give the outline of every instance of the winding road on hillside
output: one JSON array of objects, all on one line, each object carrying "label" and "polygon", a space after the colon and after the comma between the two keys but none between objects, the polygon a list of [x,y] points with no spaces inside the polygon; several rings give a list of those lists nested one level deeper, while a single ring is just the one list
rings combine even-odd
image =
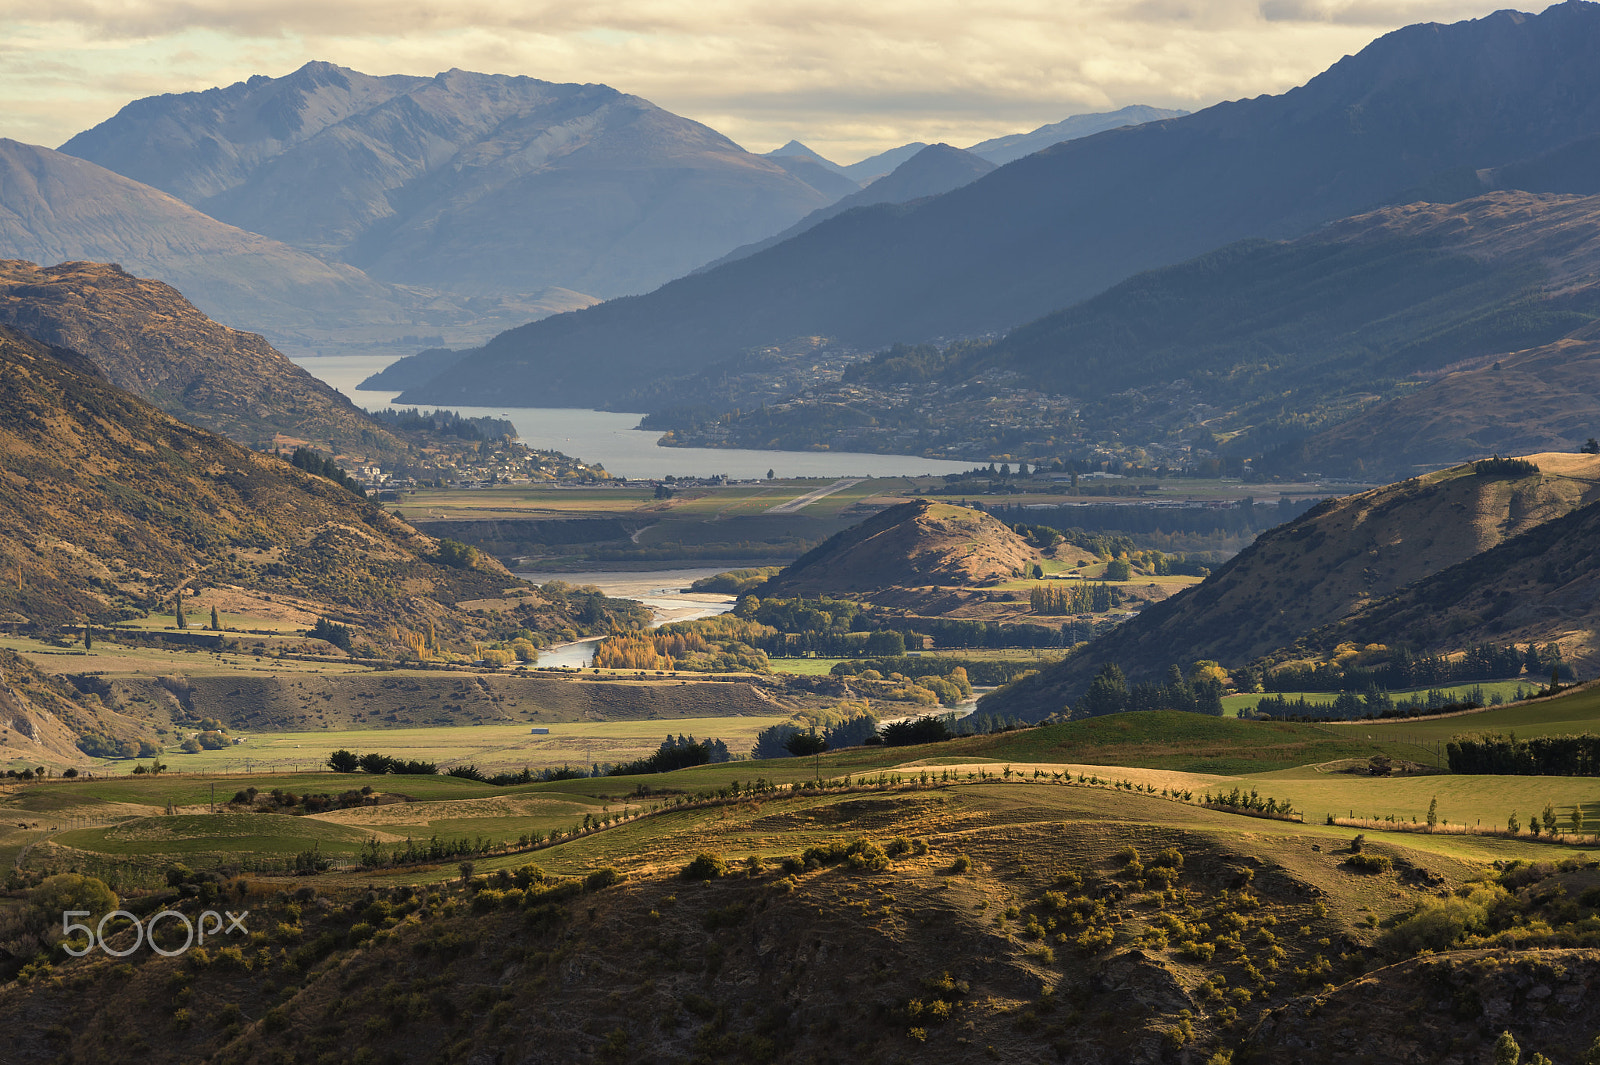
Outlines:
[{"label": "winding road on hillside", "polygon": [[842,479],[826,487],[813,491],[767,509],[768,514],[794,513],[832,494],[860,483],[864,478]]}]

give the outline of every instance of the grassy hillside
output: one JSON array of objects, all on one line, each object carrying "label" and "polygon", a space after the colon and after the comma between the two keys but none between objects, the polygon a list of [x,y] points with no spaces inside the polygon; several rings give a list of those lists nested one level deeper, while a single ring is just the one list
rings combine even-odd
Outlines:
[{"label": "grassy hillside", "polygon": [[293,597],[370,633],[390,624],[460,628],[469,622],[453,605],[463,599],[498,594],[508,578],[492,560],[464,570],[433,561],[438,544],[336,484],[173,419],[61,358],[45,346],[8,331],[0,331],[0,449],[6,471],[0,485],[0,612],[15,623],[50,628],[87,618],[103,624],[167,604],[176,590],[201,583]]},{"label": "grassy hillside", "polygon": [[979,510],[922,500],[895,505],[831,537],[765,583],[762,594],[783,596],[862,593],[895,587],[966,586],[1010,578],[1039,559],[1039,553],[1002,522]]},{"label": "grassy hillside", "polygon": [[[297,878],[228,874],[229,909],[249,909],[249,938],[216,937],[201,955],[60,958],[0,983],[0,1011],[19,1064],[136,1045],[151,1062],[269,1062],[298,1056],[398,1062],[434,1057],[533,1060],[553,1041],[585,1060],[805,1061],[853,1053],[875,1060],[969,1061],[980,1055],[1104,1062],[1253,1050],[1283,1038],[1281,1020],[1313,1001],[1338,1003],[1350,988],[1389,998],[1387,963],[1409,956],[1389,932],[1438,891],[1482,885],[1489,859],[1571,855],[1571,850],[1515,842],[1370,833],[1365,853],[1389,866],[1366,874],[1349,865],[1348,830],[1240,817],[1146,794],[998,779],[938,788],[895,786],[770,793],[635,817],[531,853],[478,858],[467,886],[455,861],[421,869],[333,872]],[[399,836],[402,823],[179,812],[68,831],[29,851],[29,870],[73,864],[116,878],[135,914],[168,904],[195,913],[206,905],[206,864],[220,853],[280,856],[314,845],[331,857],[356,853],[364,835]],[[591,796],[614,782],[574,781],[506,792],[482,809],[481,786],[447,780],[411,817],[437,816],[453,803],[529,827],[567,816],[630,814],[645,806]],[[1494,1021],[1553,1050],[1573,1041],[1533,1002]],[[1556,876],[1576,896],[1594,875],[1579,858],[1572,873],[1531,872],[1510,890],[1548,890]],[[1428,957],[1457,986],[1479,989],[1473,951]],[[164,885],[158,866],[179,857],[197,871],[189,902]],[[726,875],[691,881],[678,872],[709,847]],[[1498,1033],[1457,1025],[1459,1062]],[[143,787],[150,801],[171,801],[150,785],[109,781],[70,789],[98,794]],[[1364,1030],[1352,1015],[1342,1031],[1313,1027],[1318,1052]],[[1561,964],[1582,979],[1594,953],[1568,951]],[[11,920],[26,922],[27,889],[14,893]],[[673,775],[666,783],[693,789],[697,770]],[[1513,965],[1538,966],[1536,950]]]},{"label": "grassy hillside", "polygon": [[[1436,1061],[1477,1065],[1503,1029],[1524,1045],[1575,1059],[1600,1021],[1580,992],[1600,964],[1587,930],[1600,913],[1600,836],[1510,838],[1462,833],[1461,824],[1583,808],[1585,833],[1600,829],[1600,779],[1431,775],[1414,767],[1430,736],[1483,728],[1578,730],[1593,726],[1600,696],[1589,693],[1434,721],[1324,726],[1230,721],[1180,713],[1124,715],[910,748],[861,748],[811,757],[705,766],[646,777],[585,778],[499,788],[452,777],[317,773],[183,774],[17,785],[1,796],[0,858],[14,867],[0,896],[0,1019],[12,1033],[8,1061],[97,1060],[131,1046],[152,1062],[539,1060],[545,1046],[584,1060],[797,1062],[841,1058],[962,1062],[995,1055],[1030,1060],[1344,1061],[1373,1046],[1411,1055],[1426,1035]],[[42,876],[74,870],[106,880],[129,912],[247,910],[246,931],[170,959],[140,948],[124,959],[55,953]],[[1297,818],[1254,818],[1200,804],[1201,793],[1237,789],[1291,801]],[[347,809],[267,812],[282,793],[355,797]],[[466,846],[466,854],[394,866],[389,857],[418,845]],[[1358,773],[1375,754],[1412,762],[1398,778]],[[1398,831],[1433,804],[1450,831]],[[1356,853],[1353,829],[1323,823],[1352,813],[1375,820]],[[282,875],[294,861],[333,865],[314,875]],[[1502,1007],[1510,988],[1551,988]],[[184,938],[174,919],[159,940],[169,950]],[[134,941],[109,925],[117,950]]]},{"label": "grassy hillside", "polygon": [[[1480,474],[1469,464],[1328,502],[1288,524],[1269,531],[1198,585],[1153,606],[1064,662],[985,700],[985,708],[1042,718],[1074,700],[1103,665],[1116,662],[1133,680],[1154,678],[1170,665],[1210,659],[1234,668],[1293,645],[1312,632],[1320,633],[1309,646],[1328,654],[1341,640],[1365,643],[1413,642],[1432,650],[1460,650],[1474,642],[1560,639],[1569,656],[1585,662],[1591,648],[1581,626],[1557,620],[1531,600],[1524,608],[1525,625],[1475,615],[1480,623],[1403,625],[1385,599],[1454,567],[1465,567],[1449,584],[1463,600],[1497,565],[1486,552],[1544,528],[1544,542],[1563,535],[1555,521],[1600,499],[1600,457],[1568,454],[1531,455],[1539,474]],[[1571,567],[1581,566],[1582,536],[1571,540]],[[1513,601],[1502,596],[1493,601],[1509,610]]]},{"label": "grassy hillside", "polygon": [[1564,516],[1534,527],[1482,553],[1418,581],[1313,634],[1299,646],[1317,653],[1353,637],[1367,642],[1408,643],[1425,650],[1453,649],[1490,639],[1498,641],[1559,640],[1566,654],[1591,669],[1596,657],[1595,598],[1600,571],[1594,547],[1600,542],[1600,507],[1591,504]]},{"label": "grassy hillside", "polygon": [[288,360],[259,336],[225,327],[205,316],[169,285],[132,276],[114,265],[76,262],[41,268],[25,261],[0,262],[0,322],[49,344],[74,350],[88,357],[108,381],[178,418],[247,444],[269,444],[278,439],[305,443],[332,452],[383,461],[406,453],[406,443],[375,423],[339,393]]}]

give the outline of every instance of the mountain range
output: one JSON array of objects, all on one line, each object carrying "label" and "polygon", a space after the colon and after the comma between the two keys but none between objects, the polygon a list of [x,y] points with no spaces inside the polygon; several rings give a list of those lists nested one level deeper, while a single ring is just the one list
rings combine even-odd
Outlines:
[{"label": "mountain range", "polygon": [[1283,239],[1385,203],[1410,202],[1415,191],[1485,170],[1506,174],[1533,163],[1553,183],[1564,172],[1548,158],[1600,132],[1600,71],[1588,60],[1600,43],[1600,5],[1572,1],[1534,16],[1505,11],[1473,21],[1412,26],[1384,36],[1297,89],[1056,144],[929,201],[846,212],[774,247],[636,297],[550,318],[503,334],[471,354],[446,378],[407,393],[407,401],[521,403],[603,404],[616,394],[615,381],[691,371],[794,336],[827,336],[857,347],[1002,330],[1086,298],[1139,270],[1183,260],[1245,237]]},{"label": "mountain range", "polygon": [[[1146,105],[1131,105],[1111,112],[1081,114],[1022,133],[1006,135],[977,143],[964,150],[998,166],[1064,141],[1115,128],[1186,115],[1185,110],[1158,108]],[[929,145],[925,142],[913,142],[875,154],[851,164],[840,165],[829,160],[797,140],[791,141],[766,155],[770,158],[800,159],[832,169],[865,187],[890,173]]]},{"label": "mountain range", "polygon": [[966,185],[994,169],[995,165],[979,155],[943,144],[922,147],[888,174],[826,206],[815,210],[784,230],[763,240],[745,245],[700,268],[697,273],[738,260],[779,244],[849,210],[881,204],[903,204],[938,195]]},{"label": "mountain range", "polygon": [[222,221],[351,265],[388,282],[479,296],[530,296],[556,286],[604,297],[647,290],[745,242],[767,236],[848,191],[849,182],[829,173],[825,192],[774,161],[750,154],[712,129],[605,86],[568,84],[451,70],[432,77],[371,75],[315,61],[282,78],[257,77],[223,88],[142,99],[64,144],[62,150],[164,191]]}]

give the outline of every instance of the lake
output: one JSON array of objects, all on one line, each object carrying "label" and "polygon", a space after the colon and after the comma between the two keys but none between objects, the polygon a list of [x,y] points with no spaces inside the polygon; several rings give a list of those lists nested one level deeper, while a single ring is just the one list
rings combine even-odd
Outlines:
[{"label": "lake", "polygon": [[[641,414],[558,408],[454,407],[464,415],[503,418],[514,423],[521,441],[530,447],[558,451],[604,467],[612,475],[633,479],[673,476],[706,477],[721,474],[737,479],[762,478],[770,468],[780,478],[896,477],[964,472],[974,464],[905,456],[834,452],[811,452],[659,447],[656,442],[660,433],[636,429]],[[395,360],[390,356],[300,356],[292,361],[336,388],[364,409],[377,410],[392,404],[397,393],[362,391],[354,386]]]}]

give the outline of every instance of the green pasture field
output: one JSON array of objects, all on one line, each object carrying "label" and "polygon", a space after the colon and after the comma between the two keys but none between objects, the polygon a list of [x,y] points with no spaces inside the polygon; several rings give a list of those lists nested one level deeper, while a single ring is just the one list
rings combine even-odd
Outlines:
[{"label": "green pasture field", "polygon": [[[130,646],[99,639],[91,650],[85,652],[81,646],[61,648],[36,640],[7,636],[0,638],[0,646],[24,655],[46,673],[79,673],[96,672],[106,675],[184,675],[345,673],[369,671],[368,667],[353,663],[304,661],[274,658],[239,652],[216,652],[200,647],[164,649]],[[253,642],[258,638],[242,635],[241,640]],[[262,637],[268,644],[273,639]]]},{"label": "green pasture field", "polygon": [[[91,815],[173,806],[202,810],[216,783],[219,801],[245,786],[336,793],[368,784],[414,802],[305,817],[186,813],[57,833],[54,843],[110,858],[208,856],[233,852],[282,858],[315,846],[330,855],[351,854],[371,835],[388,842],[433,835],[509,841],[528,831],[572,827],[585,815],[649,806],[665,795],[700,792],[759,777],[779,783],[895,770],[911,775],[957,765],[958,785],[885,797],[796,795],[649,817],[537,852],[534,859],[556,871],[579,871],[603,863],[638,869],[680,864],[709,841],[728,856],[790,854],[813,842],[861,832],[960,832],[986,825],[1104,825],[1135,822],[1212,836],[1233,846],[1299,847],[1348,839],[1358,830],[1322,824],[1328,815],[1422,820],[1435,797],[1442,821],[1500,826],[1514,808],[1525,824],[1549,803],[1561,818],[1581,803],[1588,828],[1600,827],[1600,779],[1431,775],[1382,778],[1336,772],[1380,753],[1403,757],[1406,744],[1325,726],[1219,720],[1190,714],[1131,714],[911,748],[858,748],[806,759],[730,762],[660,775],[581,779],[499,788],[454,778],[318,773],[121,778],[17,787],[3,803],[19,821]],[[1244,817],[1123,791],[1033,782],[1031,767],[1053,773],[1074,765],[1107,779],[1162,780],[1197,791],[1238,787],[1293,802],[1305,824]],[[1371,839],[1443,860],[1471,862],[1571,854],[1575,848],[1485,836],[1403,834],[1362,828]],[[360,874],[374,881],[450,878],[453,870]],[[1569,696],[1562,720],[1573,721],[1588,700]],[[482,862],[481,871],[530,860],[521,855]],[[14,857],[24,834],[13,830],[0,843]],[[966,773],[987,765],[989,782],[969,782]],[[510,729],[396,730],[426,734]],[[992,778],[1014,768],[1012,782]],[[855,811],[842,819],[833,806]]]},{"label": "green pasture field", "polygon": [[851,659],[768,659],[773,665],[773,673],[793,673],[798,676],[824,676],[837,665]]},{"label": "green pasture field", "polygon": [[[1523,679],[1446,685],[1439,689],[1445,692],[1452,698],[1464,698],[1475,689],[1481,689],[1486,699],[1498,694],[1507,701],[1514,699],[1519,689],[1525,692],[1537,691],[1542,685],[1534,681]],[[1242,708],[1255,708],[1264,697],[1281,695],[1291,701],[1303,698],[1314,705],[1331,705],[1338,697],[1339,693],[1321,692],[1290,692],[1286,693],[1252,693],[1223,696],[1224,713],[1236,717]],[[1415,695],[1427,696],[1430,688],[1422,687],[1388,693],[1397,700]]]},{"label": "green pasture field", "polygon": [[[799,853],[810,845],[862,835],[882,840],[891,835],[930,837],[944,854],[973,849],[984,829],[1001,829],[1012,840],[1035,831],[1054,841],[1117,833],[1124,839],[1148,829],[1193,833],[1229,850],[1271,855],[1289,865],[1317,864],[1339,879],[1340,895],[1351,911],[1369,907],[1381,913],[1408,907],[1411,903],[1392,887],[1339,870],[1336,851],[1356,833],[1352,829],[1250,818],[1150,796],[1104,789],[992,782],[921,791],[787,796],[760,802],[662,813],[535,852],[487,859],[476,863],[480,873],[534,862],[555,873],[578,874],[605,864],[640,873],[676,870],[695,854],[708,849],[736,862],[752,855],[770,859]],[[1515,858],[1542,860],[1594,852],[1585,849],[1487,837],[1366,832],[1385,851],[1416,856],[1419,864],[1465,876],[1480,863]],[[443,880],[457,876],[452,866],[434,870],[361,873],[360,882]],[[686,771],[679,783],[686,785],[697,771]],[[1322,855],[1309,850],[1312,843],[1322,846]]]},{"label": "green pasture field", "polygon": [[[1587,685],[1581,689],[1549,698],[1543,698],[1466,713],[1418,720],[1393,720],[1332,723],[1325,727],[1339,733],[1369,735],[1380,742],[1387,736],[1404,735],[1421,744],[1442,744],[1454,735],[1513,732],[1524,738],[1600,731],[1600,685]],[[1530,688],[1538,686],[1525,680],[1524,686]]]},{"label": "green pasture field", "polygon": [[[748,752],[760,730],[788,719],[782,714],[762,717],[723,717],[550,724],[550,735],[533,735],[526,724],[473,725],[338,731],[246,732],[240,745],[192,754],[169,751],[162,756],[169,775],[254,773],[261,770],[296,771],[324,767],[329,753],[337,749],[381,753],[400,759],[437,762],[442,769],[471,763],[488,772],[514,771],[526,766],[535,769],[565,765],[586,766],[593,762],[616,763],[646,757],[655,751],[667,734],[721,739],[735,753]],[[129,775],[140,760],[106,760],[94,772]]]},{"label": "green pasture field", "polygon": [[178,857],[227,851],[259,857],[289,857],[314,847],[331,856],[356,855],[370,833],[310,817],[277,816],[264,814],[219,812],[215,814],[185,814],[136,818],[108,827],[71,830],[54,835],[54,844],[110,856],[145,857],[156,854]]}]

